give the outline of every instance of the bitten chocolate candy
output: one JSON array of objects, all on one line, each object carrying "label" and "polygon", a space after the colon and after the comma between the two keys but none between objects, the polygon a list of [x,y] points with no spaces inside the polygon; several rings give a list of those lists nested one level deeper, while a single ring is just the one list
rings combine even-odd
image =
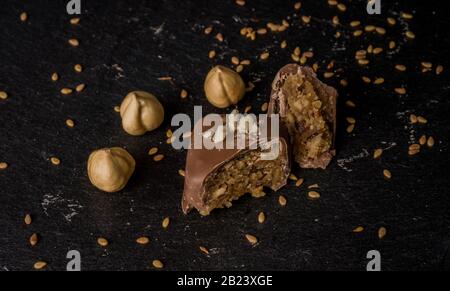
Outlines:
[{"label": "bitten chocolate candy", "polygon": [[[280,127],[279,154],[274,160],[262,160],[262,153],[266,151],[259,146],[254,149],[247,143],[245,149],[192,149],[188,150],[185,174],[185,182],[182,203],[183,212],[188,213],[192,208],[196,208],[202,216],[209,215],[211,211],[217,208],[231,207],[233,201],[245,194],[249,193],[256,197],[264,196],[263,188],[268,187],[275,191],[286,185],[290,170],[290,154],[287,129]],[[226,144],[227,137],[237,139],[237,131],[232,135],[219,135],[226,138],[219,138],[217,142],[222,142]],[[206,132],[200,121],[195,127],[202,126],[201,132]],[[270,135],[267,141],[274,141]],[[195,138],[200,138],[193,136],[192,144]]]},{"label": "bitten chocolate candy", "polygon": [[279,114],[281,119],[288,128],[293,148],[293,154],[296,161],[303,168],[321,168],[325,169],[329,164],[335,154],[334,148],[336,129],[336,115],[337,91],[333,88],[321,82],[311,68],[307,67],[302,67],[296,64],[289,64],[281,69],[276,76],[272,86],[271,100],[269,106],[269,114]]}]

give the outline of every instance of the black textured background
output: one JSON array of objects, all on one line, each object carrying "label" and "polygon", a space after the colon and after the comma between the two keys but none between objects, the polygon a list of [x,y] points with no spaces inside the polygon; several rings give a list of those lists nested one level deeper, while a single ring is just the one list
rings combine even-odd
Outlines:
[{"label": "black textured background", "polygon": [[[434,72],[420,73],[420,61],[428,61],[448,67],[449,23],[444,1],[383,1],[382,16],[367,16],[363,1],[342,1],[349,8],[343,14],[324,1],[304,1],[300,12],[295,14],[292,1],[248,1],[244,8],[231,1],[84,1],[81,25],[71,26],[65,10],[66,1],[34,0],[25,1],[3,0],[0,6],[0,89],[9,92],[8,100],[0,100],[0,160],[9,163],[9,168],[0,172],[0,270],[30,270],[37,259],[48,261],[48,270],[65,270],[67,250],[80,250],[83,270],[151,270],[151,260],[159,258],[169,270],[365,270],[367,252],[372,249],[381,251],[383,270],[424,270],[450,268],[445,258],[450,246],[450,205],[448,172],[449,100],[448,71],[437,77]],[[314,61],[320,64],[320,76],[331,59],[342,72],[326,82],[337,87],[340,93],[338,155],[326,171],[293,169],[294,174],[305,178],[305,185],[318,183],[322,197],[317,201],[308,201],[306,186],[299,189],[291,184],[280,191],[289,201],[284,209],[277,204],[278,194],[271,193],[259,200],[244,197],[228,210],[220,210],[203,219],[196,212],[184,217],[179,207],[184,180],[176,172],[184,166],[186,152],[176,151],[166,144],[165,131],[169,129],[171,115],[182,112],[192,115],[194,105],[204,105],[204,112],[221,112],[206,103],[202,89],[204,77],[214,64],[230,65],[231,56],[251,59],[252,63],[242,74],[246,81],[255,81],[256,87],[238,106],[242,109],[251,104],[256,112],[267,99],[272,79],[280,67],[287,63],[295,46],[315,51]],[[86,173],[86,160],[92,150],[112,146],[125,146],[137,160],[136,172],[125,190],[116,194],[100,193],[89,183]],[[130,137],[121,128],[120,117],[113,109],[128,92],[137,89],[148,90],[160,98],[168,114],[161,128],[142,137]],[[238,33],[243,26],[263,27],[269,21],[279,22],[288,16],[291,26],[286,32],[262,36],[252,43]],[[352,38],[349,23],[352,19],[388,28],[387,35],[366,34],[359,38]],[[368,67],[359,67],[354,60],[354,52],[370,44],[386,48]],[[423,134],[434,135],[437,144],[414,157],[408,157],[407,146]],[[88,85],[84,93],[62,96],[58,90],[83,82]],[[167,159],[157,164],[146,153],[151,146],[158,146]],[[410,125],[407,118],[411,112],[428,117],[428,125]],[[380,86],[363,84],[361,75],[385,77],[386,83]],[[346,134],[345,116],[353,116],[358,120],[353,134]],[[244,240],[247,232],[260,238],[260,243],[253,248]],[[391,147],[379,161],[370,157],[374,149]],[[142,235],[149,235],[152,243],[145,247],[136,245],[135,239]],[[36,247],[28,246],[28,238],[35,231],[42,238]],[[105,250],[95,244],[98,236],[107,237],[111,243]],[[413,12],[414,20],[403,21],[398,16],[400,11]],[[384,225],[389,232],[383,241],[377,238],[377,229]],[[267,213],[267,223],[259,225],[256,219],[259,210]],[[28,228],[23,225],[23,216],[31,213],[35,222]],[[80,39],[81,47],[73,48],[66,43],[71,36]],[[302,25],[297,14],[313,16],[310,25]],[[160,228],[164,216],[171,216],[172,222],[168,230]],[[403,35],[408,28],[416,33],[416,39],[408,42]],[[392,52],[386,49],[389,40],[396,40],[400,48]],[[407,64],[408,72],[398,73],[393,67],[397,63]],[[266,50],[272,53],[268,61],[259,61],[257,55]],[[392,89],[402,86],[407,87],[408,95],[398,96]],[[386,167],[393,172],[392,181],[386,181],[381,174]],[[48,161],[51,156],[58,156],[63,163],[56,168]],[[85,66],[84,72],[76,75],[72,68],[78,62]],[[189,99],[181,100],[178,94],[183,87],[190,92]],[[28,23],[20,23],[19,16],[23,10],[29,13]],[[389,28],[385,19],[389,16],[397,18],[397,25]],[[76,127],[70,130],[64,123],[67,118],[75,119]],[[358,108],[350,109],[343,105],[347,99],[354,100]],[[214,33],[209,36],[202,34],[207,25],[214,25]],[[55,70],[62,76],[56,84],[49,80]],[[342,24],[334,28],[330,20],[338,14]],[[362,234],[351,233],[358,224],[366,227]],[[346,89],[338,85],[341,78],[347,78],[350,84]],[[213,37],[219,31],[226,40],[219,44]],[[214,48],[219,56],[211,61],[207,53]],[[173,83],[158,81],[161,76],[173,76]],[[200,253],[198,246],[210,248],[210,256]],[[278,45],[286,38],[289,47],[282,51]],[[339,39],[333,38],[336,30],[344,35]]]}]

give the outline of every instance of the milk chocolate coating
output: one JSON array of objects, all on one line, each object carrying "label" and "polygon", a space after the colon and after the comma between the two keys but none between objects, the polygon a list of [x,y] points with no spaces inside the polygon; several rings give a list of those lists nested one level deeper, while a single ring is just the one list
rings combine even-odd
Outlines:
[{"label": "milk chocolate coating", "polygon": [[[182,201],[182,210],[186,215],[193,207],[200,211],[207,209],[207,195],[205,187],[205,180],[223,165],[241,155],[244,155],[252,150],[248,148],[244,149],[188,149],[185,172],[185,179],[183,196]],[[286,128],[280,125],[279,133],[280,147],[280,157],[286,162],[286,166],[282,170],[284,174],[282,185],[271,190],[276,191],[286,185],[288,177],[290,173],[291,166],[290,159],[289,136]],[[198,122],[194,127],[201,126],[202,122]],[[269,133],[270,131],[270,122],[269,124]],[[192,138],[191,142],[194,142]],[[269,135],[269,140],[271,140]]]},{"label": "milk chocolate coating", "polygon": [[[332,128],[332,145],[329,151],[312,160],[313,159],[297,161],[302,168],[320,168],[325,169],[335,155],[336,118],[336,108],[338,93],[333,87],[328,86],[319,80],[313,70],[308,67],[303,67],[296,64],[288,64],[278,72],[272,84],[272,90],[268,112],[270,114],[280,114],[280,119],[283,120],[286,116],[289,110],[288,101],[288,97],[283,94],[281,89],[287,77],[291,75],[298,75],[307,77],[314,87],[316,93],[327,97],[328,103],[327,110],[325,114],[330,122],[330,128]],[[298,129],[301,132],[307,130],[304,126],[300,125]],[[302,146],[298,144],[292,144],[293,148]],[[293,141],[292,136],[290,141]]]}]

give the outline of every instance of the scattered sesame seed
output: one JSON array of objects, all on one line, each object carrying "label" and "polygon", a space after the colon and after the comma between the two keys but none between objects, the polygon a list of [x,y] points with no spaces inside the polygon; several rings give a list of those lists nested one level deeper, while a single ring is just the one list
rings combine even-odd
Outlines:
[{"label": "scattered sesame seed", "polygon": [[386,179],[391,179],[392,177],[392,175],[390,171],[386,169],[384,171],[383,169],[383,174]]},{"label": "scattered sesame seed", "polygon": [[163,263],[159,260],[153,260],[152,264],[154,268],[159,269],[165,268],[164,267]]},{"label": "scattered sesame seed", "polygon": [[287,202],[286,198],[284,196],[280,195],[278,201],[280,205],[284,207],[285,205],[286,207]]},{"label": "scattered sesame seed", "polygon": [[296,2],[294,5],[294,9],[297,10],[299,10],[300,9],[302,4],[300,3],[302,2]]},{"label": "scattered sesame seed", "polygon": [[419,140],[419,144],[422,146],[426,144],[427,143],[427,139],[426,135],[422,135]]},{"label": "scattered sesame seed", "polygon": [[412,39],[416,38],[415,37],[415,34],[411,31],[407,31],[405,34],[407,38]]},{"label": "scattered sesame seed", "polygon": [[332,72],[325,72],[324,74],[324,78],[330,78],[334,76],[334,73]]},{"label": "scattered sesame seed", "polygon": [[217,55],[216,54],[215,50],[211,50],[210,52],[209,50],[208,56],[211,60],[213,58]]},{"label": "scattered sesame seed", "polygon": [[182,89],[180,93],[180,97],[183,99],[187,98],[188,97],[188,93],[187,90],[183,89]]},{"label": "scattered sesame seed", "polygon": [[373,25],[368,25],[364,27],[364,30],[367,32],[371,32],[375,31],[376,27]]},{"label": "scattered sesame seed", "polygon": [[161,155],[157,155],[154,157],[154,161],[157,162],[162,161],[164,159],[164,155],[160,154]]},{"label": "scattered sesame seed", "polygon": [[346,120],[349,124],[355,124],[356,123],[356,119],[352,117],[347,117]]},{"label": "scattered sesame seed", "polygon": [[387,233],[387,229],[384,227],[380,227],[378,231],[378,237],[379,239],[383,239],[386,235]]},{"label": "scattered sesame seed", "polygon": [[216,34],[216,37],[215,37],[219,42],[223,42],[224,40],[224,38],[222,34],[220,33]]},{"label": "scattered sesame seed", "polygon": [[399,64],[398,63],[395,67],[395,69],[402,72],[406,71],[406,66]]},{"label": "scattered sesame seed", "polygon": [[114,111],[118,113],[120,112],[120,106],[114,106]]},{"label": "scattered sesame seed", "polygon": [[362,66],[369,64],[370,61],[366,59],[359,59],[358,62],[359,65],[364,65]]},{"label": "scattered sesame seed", "polygon": [[418,154],[420,151],[421,146],[418,144],[413,144],[409,146],[408,150],[408,154],[412,156]]},{"label": "scattered sesame seed", "polygon": [[185,171],[183,169],[179,169],[181,170],[178,170],[178,174],[183,177],[185,177]]},{"label": "scattered sesame seed", "polygon": [[105,247],[109,245],[109,243],[107,239],[105,238],[98,238],[97,241],[98,245],[103,246],[101,247]]},{"label": "scattered sesame seed", "polygon": [[403,19],[408,20],[412,19],[413,17],[413,15],[409,13],[403,12],[401,12],[400,15]]},{"label": "scattered sesame seed", "polygon": [[346,8],[345,4],[341,3],[340,3],[336,5],[338,6],[337,7],[339,11],[344,12],[348,9]]},{"label": "scattered sesame seed", "polygon": [[348,81],[345,79],[341,79],[340,81],[340,85],[344,87],[347,87],[348,85]]},{"label": "scattered sesame seed", "polygon": [[301,178],[297,180],[295,185],[297,186],[295,187],[301,187],[303,185],[304,181],[304,180],[305,179]]},{"label": "scattered sesame seed", "polygon": [[284,40],[283,40],[280,45],[281,48],[284,49],[287,47],[287,42]]},{"label": "scattered sesame seed", "polygon": [[251,63],[251,61],[247,59],[245,60],[243,60],[239,63],[242,65],[250,65]]},{"label": "scattered sesame seed", "polygon": [[78,17],[74,17],[76,18],[71,18],[70,20],[70,24],[74,25],[78,25],[80,22],[80,18]]},{"label": "scattered sesame seed", "polygon": [[72,39],[68,39],[70,40],[68,41],[71,46],[74,47],[78,47],[79,45],[79,41],[77,39],[73,38]]},{"label": "scattered sesame seed", "polygon": [[376,78],[373,83],[373,84],[378,85],[383,84],[385,80],[383,79],[385,78]]},{"label": "scattered sesame seed", "polygon": [[356,125],[352,124],[348,126],[346,130],[348,134],[349,133],[352,133],[354,130],[355,126]]},{"label": "scattered sesame seed", "polygon": [[353,101],[349,100],[346,101],[346,106],[351,108],[355,108],[356,106],[356,105]]},{"label": "scattered sesame seed", "polygon": [[51,157],[51,158],[50,160],[53,165],[60,165],[61,162],[59,158],[55,157]]},{"label": "scattered sesame seed", "polygon": [[236,72],[239,73],[243,71],[244,67],[244,66],[240,64],[240,66],[239,64],[236,68]]},{"label": "scattered sesame seed", "polygon": [[416,124],[418,121],[417,116],[415,114],[411,114],[410,116],[410,120],[411,124]]},{"label": "scattered sesame seed", "polygon": [[359,21],[351,21],[350,24],[351,27],[356,27],[360,25],[362,23]]},{"label": "scattered sesame seed", "polygon": [[26,22],[28,19],[28,14],[26,12],[22,12],[20,15],[20,19],[22,22]]},{"label": "scattered sesame seed", "polygon": [[431,136],[430,136],[427,141],[427,146],[431,148],[432,147],[435,145],[435,141],[433,137]]},{"label": "scattered sesame seed", "polygon": [[387,23],[390,25],[395,25],[396,24],[396,20],[393,18],[392,17],[388,17],[387,19]]},{"label": "scattered sesame seed", "polygon": [[380,35],[382,35],[386,34],[386,29],[382,27],[376,27],[375,31]]},{"label": "scattered sesame seed", "polygon": [[364,227],[360,226],[356,227],[354,230],[353,228],[353,233],[360,233],[364,231]]},{"label": "scattered sesame seed", "polygon": [[240,62],[239,58],[235,56],[234,55],[231,59],[231,63],[235,65],[238,65]]},{"label": "scattered sesame seed", "polygon": [[443,71],[443,69],[444,69],[442,65],[438,65],[436,68],[436,75],[440,75]]},{"label": "scattered sesame seed", "polygon": [[358,37],[362,35],[363,31],[361,30],[357,30],[353,32],[353,36],[356,37]]},{"label": "scattered sesame seed", "polygon": [[0,99],[5,100],[9,97],[8,96],[7,92],[3,91],[0,91]]},{"label": "scattered sesame seed", "polygon": [[379,47],[375,48],[374,48],[372,52],[374,55],[381,54],[379,53],[383,52],[383,48]]},{"label": "scattered sesame seed", "polygon": [[66,121],[66,125],[71,128],[75,127],[74,126],[74,121],[71,119],[67,119]]},{"label": "scattered sesame seed", "polygon": [[53,73],[51,76],[51,80],[54,82],[58,81],[59,77],[58,73],[54,72],[56,73]]},{"label": "scattered sesame seed", "polygon": [[377,149],[374,151],[373,158],[376,159],[380,158],[383,153],[383,149]]},{"label": "scattered sesame seed", "polygon": [[261,60],[267,60],[268,59],[270,55],[269,52],[265,52],[261,54],[260,57]]},{"label": "scattered sesame seed", "polygon": [[319,193],[316,191],[309,191],[308,194],[309,199],[314,200],[316,200],[320,198],[321,197],[320,193]]},{"label": "scattered sesame seed", "polygon": [[76,91],[76,92],[80,93],[81,92],[85,89],[86,85],[84,84],[81,84],[77,85],[75,89]]},{"label": "scattered sesame seed", "polygon": [[33,246],[37,245],[38,241],[38,235],[35,233],[34,233],[30,236],[29,241],[30,245]]},{"label": "scattered sesame seed", "polygon": [[422,116],[418,116],[417,119],[418,123],[423,124],[424,124],[428,123],[427,119]]},{"label": "scattered sesame seed", "polygon": [[254,245],[258,243],[258,240],[255,236],[250,234],[246,234],[245,237],[250,244]]},{"label": "scattered sesame seed", "polygon": [[206,247],[200,246],[199,248],[201,252],[203,252],[205,254],[209,255],[209,251]]},{"label": "scattered sesame seed", "polygon": [[241,6],[245,6],[246,2],[243,0],[237,0],[235,1],[237,5]]},{"label": "scattered sesame seed", "polygon": [[4,170],[8,168],[8,164],[5,162],[0,162],[0,170]]},{"label": "scattered sesame seed", "polygon": [[369,77],[363,76],[362,79],[365,83],[371,83],[371,79]]},{"label": "scattered sesame seed", "polygon": [[83,68],[81,64],[76,64],[74,67],[74,71],[78,73],[81,73],[83,70]]},{"label": "scattered sesame seed", "polygon": [[32,219],[31,215],[27,214],[26,214],[24,219],[24,223],[27,225],[31,225],[32,221]]},{"label": "scattered sesame seed", "polygon": [[204,31],[205,34],[208,35],[213,31],[213,27],[211,26],[209,26],[205,28]]},{"label": "scattered sesame seed", "polygon": [[258,221],[261,225],[262,224],[265,222],[266,218],[266,217],[264,212],[260,212],[258,215]]},{"label": "scattered sesame seed", "polygon": [[141,245],[147,245],[150,241],[150,239],[149,238],[144,236],[145,237],[140,237],[137,239],[136,240],[137,243]]},{"label": "scattered sesame seed", "polygon": [[68,95],[72,93],[73,91],[72,89],[68,88],[64,88],[62,89],[61,90],[61,94],[66,95]]},{"label": "scattered sesame seed", "polygon": [[293,181],[297,181],[298,179],[295,175],[291,173],[289,176],[289,179]]},{"label": "scattered sesame seed", "polygon": [[38,261],[34,264],[33,268],[34,266],[34,269],[39,270],[44,269],[47,265],[47,263],[43,261]]},{"label": "scattered sesame seed", "polygon": [[261,107],[261,111],[264,112],[266,112],[268,109],[268,104],[266,101]]},{"label": "scattered sesame seed", "polygon": [[400,88],[395,88],[394,90],[397,94],[402,95],[406,94],[406,89],[402,87],[398,87]]},{"label": "scattered sesame seed", "polygon": [[397,46],[396,45],[395,41],[390,41],[389,44],[389,49],[393,49]]},{"label": "scattered sesame seed", "polygon": [[170,223],[170,219],[171,218],[167,217],[163,219],[162,223],[162,227],[165,229],[167,229]]},{"label": "scattered sesame seed", "polygon": [[304,15],[301,17],[302,21],[306,24],[309,24],[311,20],[311,16],[308,16]]}]

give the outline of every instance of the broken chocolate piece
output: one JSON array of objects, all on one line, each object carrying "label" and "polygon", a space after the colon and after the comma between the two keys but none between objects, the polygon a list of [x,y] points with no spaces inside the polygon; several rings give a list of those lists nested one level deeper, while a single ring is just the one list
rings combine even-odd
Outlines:
[{"label": "broken chocolate piece", "polygon": [[[245,149],[188,149],[185,173],[185,182],[182,203],[183,213],[188,213],[192,208],[196,208],[202,216],[209,215],[211,211],[218,208],[231,207],[233,201],[248,193],[255,197],[264,196],[263,188],[267,187],[275,191],[286,185],[291,168],[288,135],[287,128],[279,128],[279,153],[276,159],[270,160],[263,159],[261,154],[267,150],[259,146],[251,146],[251,142],[245,143]],[[274,140],[269,136],[266,140],[270,142]],[[196,126],[202,126],[205,133],[201,120]],[[232,135],[236,139],[238,132]],[[227,143],[225,138],[222,143]]]},{"label": "broken chocolate piece", "polygon": [[269,107],[269,114],[280,114],[280,118],[286,125],[290,134],[294,157],[302,168],[326,168],[335,154],[334,148],[336,129],[336,115],[337,91],[333,88],[321,82],[311,68],[307,67],[302,67],[296,64],[289,64],[281,69],[276,76],[272,86],[271,100]]}]

